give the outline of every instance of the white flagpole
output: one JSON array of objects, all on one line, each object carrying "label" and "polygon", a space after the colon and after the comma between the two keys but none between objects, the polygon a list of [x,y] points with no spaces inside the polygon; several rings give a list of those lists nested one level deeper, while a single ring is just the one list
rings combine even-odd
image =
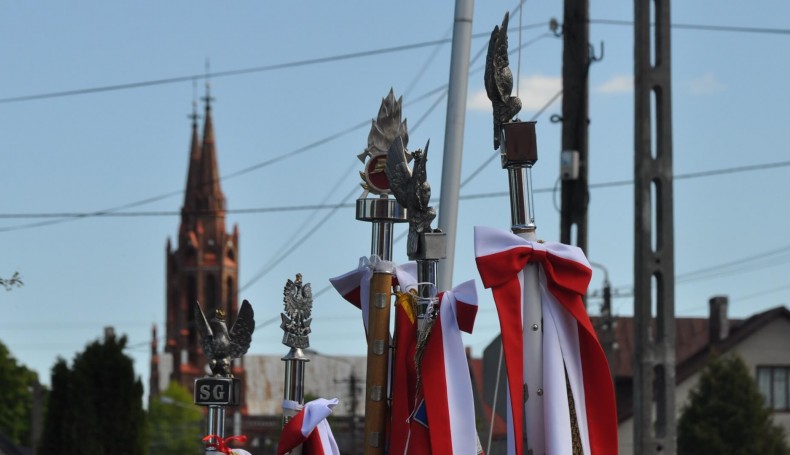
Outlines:
[{"label": "white flagpole", "polygon": [[[544,404],[543,395],[543,313],[541,305],[539,270],[537,264],[528,264],[522,272],[522,309],[523,352],[524,406],[527,441],[525,453],[545,454]],[[528,241],[537,241],[531,180],[531,167],[537,160],[537,152],[535,130],[535,122],[510,122],[503,125],[500,151],[502,158],[502,166],[508,170],[511,210],[511,229],[513,233]]]}]

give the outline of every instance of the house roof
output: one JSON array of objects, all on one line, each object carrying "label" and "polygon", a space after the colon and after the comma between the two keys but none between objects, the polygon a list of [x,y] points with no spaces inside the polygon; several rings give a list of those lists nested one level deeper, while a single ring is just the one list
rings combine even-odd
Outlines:
[{"label": "house roof", "polygon": [[[678,364],[683,362],[707,346],[709,338],[709,318],[678,318],[675,320],[676,340],[675,358]],[[615,322],[615,330],[614,339],[617,344],[613,354],[611,367],[615,377],[629,378],[633,376],[633,353],[634,345],[633,341],[634,325],[634,317],[616,317]],[[729,319],[731,331],[742,323],[742,319]],[[591,320],[596,328],[600,326],[600,318],[595,317]]]},{"label": "house roof", "polygon": [[705,345],[713,349],[701,349],[681,362],[679,361],[676,368],[676,373],[677,383],[681,382],[703,368],[707,361],[712,351],[721,354],[725,353],[770,323],[778,319],[785,319],[790,321],[790,310],[784,306],[771,309],[754,315],[731,328],[728,336],[712,346]]},{"label": "house roof", "polygon": [[[790,320],[790,311],[785,307],[777,307],[754,315],[746,319],[730,319],[728,336],[711,345],[708,333],[709,321],[705,319],[685,318],[676,319],[676,369],[675,373],[676,383],[681,383],[703,368],[712,352],[722,354],[727,352],[771,322],[779,318]],[[616,340],[621,346],[615,357],[615,388],[617,401],[618,421],[621,422],[633,417],[633,372],[631,367],[633,362],[631,345],[633,329],[633,318],[617,318]]]}]

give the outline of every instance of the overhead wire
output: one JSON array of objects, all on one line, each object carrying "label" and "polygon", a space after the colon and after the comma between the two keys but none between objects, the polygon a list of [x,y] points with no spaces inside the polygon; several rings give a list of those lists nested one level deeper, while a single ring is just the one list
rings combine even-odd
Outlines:
[{"label": "overhead wire", "polygon": [[[69,215],[59,219],[36,222],[17,225],[0,227],[0,233],[52,225],[84,218],[107,216],[128,208],[136,207],[183,194],[185,190],[181,189],[106,209]],[[327,136],[306,145],[264,161],[251,165],[218,178],[217,181],[225,181],[254,171],[301,154],[365,127],[369,125],[370,120],[368,119],[353,126]],[[432,95],[446,88],[446,86],[428,92]],[[204,185],[212,185],[214,180],[204,183]],[[421,100],[426,98],[422,96]],[[418,102],[415,100],[412,104]]]},{"label": "overhead wire", "polygon": [[[674,23],[669,24],[671,28],[678,29],[706,31],[745,33],[770,34],[790,35],[790,29],[786,28],[745,27],[741,26],[728,26],[700,24],[694,24]],[[589,19],[589,23],[593,24],[612,25],[633,26],[635,22],[627,20],[595,19]]]},{"label": "overhead wire", "polygon": [[[238,290],[245,290],[251,283],[256,281],[264,276],[276,266],[281,260],[281,256],[286,255],[289,250],[293,249],[296,238],[306,229],[312,217],[308,216],[297,229],[293,230],[291,237],[287,240],[281,243],[280,249],[273,254],[273,258],[267,263],[257,272],[253,276],[254,278],[248,283],[244,285]],[[326,193],[324,198],[321,203],[322,205],[333,196],[343,182],[347,181],[347,174],[350,173],[357,164],[355,160],[344,172],[340,173],[340,177],[332,188]],[[316,230],[315,226],[311,231]]]},{"label": "overhead wire", "polygon": [[[790,166],[790,161],[774,162],[739,166],[694,172],[677,174],[673,176],[674,181],[763,170],[777,169]],[[354,208],[354,203],[340,203],[327,204],[311,204],[234,209],[227,209],[226,214],[250,214],[329,210],[337,208]],[[34,212],[29,213],[0,213],[0,219],[25,219],[69,217],[82,218],[91,216],[94,212]],[[102,217],[145,217],[176,216],[181,215],[179,210],[162,211],[122,212],[104,213]],[[633,180],[613,180],[613,181],[593,183],[589,185],[591,189],[599,189],[633,185]],[[462,195],[458,198],[462,200],[469,200],[491,198],[507,196],[508,192],[485,192]],[[554,188],[535,188],[534,193],[546,193],[553,192]],[[472,178],[473,172],[462,184],[466,184]],[[499,157],[495,153],[494,158]],[[479,168],[474,172],[478,173]]]},{"label": "overhead wire", "polygon": [[[150,80],[77,89],[0,98],[0,104],[4,104],[89,94],[113,91],[124,90],[191,81],[198,79],[212,79],[285,69],[379,55],[441,45],[449,43],[452,39],[445,38],[440,39],[376,49],[294,61],[239,69]],[[785,35],[790,34],[790,29],[780,28],[772,28],[673,23],[672,28],[693,30],[727,32],[773,34]],[[632,26],[634,21],[603,19],[590,19],[589,23],[594,24]],[[541,22],[519,27],[519,31],[545,26],[545,22]],[[487,37],[491,33],[484,32],[471,35],[473,39]]]},{"label": "overhead wire", "polygon": [[[294,245],[293,241],[297,234],[295,233],[288,241],[284,242],[283,246],[279,252],[275,255],[275,259],[271,261],[266,265],[238,290],[243,291],[266,275],[290,255],[305,240],[314,234],[340,208],[348,203],[348,201],[359,188],[355,185],[351,192],[325,217],[316,223],[302,239]],[[422,116],[413,124],[411,129],[412,133],[418,129],[427,118],[438,106],[447,94],[447,89],[444,89]],[[335,188],[327,196],[328,199],[342,181],[346,181],[346,176],[351,169],[340,174],[340,178],[336,184]],[[413,87],[419,80],[422,76],[423,71],[418,71],[410,86]],[[327,286],[314,294],[315,297],[319,296],[328,290],[331,286]],[[306,227],[307,219],[298,231]],[[427,59],[430,61],[431,57]]]},{"label": "overhead wire", "polygon": [[[18,225],[0,227],[0,233],[47,226],[89,217],[104,216],[129,208],[154,202],[174,196],[182,194],[185,190],[176,190],[167,193],[103,210],[82,213],[77,216],[71,216],[60,219],[55,219],[22,224]],[[363,128],[369,124],[369,119],[346,129],[330,135],[292,151],[288,152],[219,177],[218,181],[225,181],[251,172],[301,154],[359,129]],[[440,92],[444,97],[449,84],[444,84],[431,90],[407,104],[415,104]],[[519,46],[516,51],[533,44],[551,34],[543,34]],[[208,73],[201,76],[192,76],[188,79],[194,82],[198,78],[209,78],[218,73]],[[484,45],[471,61],[470,66],[478,59],[488,47]],[[525,26],[524,29],[534,28],[545,23],[538,23]],[[470,72],[471,75],[483,69],[479,68]],[[220,72],[219,75],[229,75],[230,72]],[[211,181],[204,184],[209,185],[215,183]],[[433,104],[437,104],[441,100],[436,100]],[[488,34],[478,34],[478,37],[483,36]],[[435,40],[434,43],[443,40]]]},{"label": "overhead wire", "polygon": [[[293,61],[232,70],[220,71],[158,79],[69,90],[0,98],[0,104],[4,104],[98,93],[132,89],[206,79],[213,79],[286,69],[374,56],[411,50],[427,47],[438,46],[451,42],[450,38],[439,39],[356,52]],[[524,30],[545,26],[547,22],[541,22],[523,26]],[[491,33],[479,33],[471,35],[473,39],[488,37]]]}]

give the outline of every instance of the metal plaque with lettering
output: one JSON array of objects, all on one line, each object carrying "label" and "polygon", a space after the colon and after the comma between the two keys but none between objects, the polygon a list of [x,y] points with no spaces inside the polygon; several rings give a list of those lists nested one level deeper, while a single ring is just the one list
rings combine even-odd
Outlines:
[{"label": "metal plaque with lettering", "polygon": [[194,403],[197,405],[210,406],[208,405],[237,406],[240,404],[240,380],[236,378],[208,377],[195,379],[194,388]]}]

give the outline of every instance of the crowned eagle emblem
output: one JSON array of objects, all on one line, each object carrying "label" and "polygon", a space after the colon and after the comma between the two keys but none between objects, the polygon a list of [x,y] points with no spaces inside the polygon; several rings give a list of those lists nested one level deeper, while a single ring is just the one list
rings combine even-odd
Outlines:
[{"label": "crowned eagle emblem", "polygon": [[302,274],[297,274],[295,281],[288,279],[284,289],[284,310],[281,314],[281,327],[284,331],[283,344],[292,348],[299,349],[304,349],[309,347],[309,340],[308,336],[311,331],[310,324],[311,324],[312,294],[310,283],[302,283]]},{"label": "crowned eagle emblem", "polygon": [[195,302],[194,310],[196,326],[201,338],[200,343],[204,353],[209,360],[209,366],[214,376],[227,377],[232,377],[231,366],[231,359],[239,358],[246,353],[249,348],[255,326],[253,309],[248,301],[244,300],[234,323],[229,331],[227,327],[225,311],[218,308],[211,320],[207,320],[198,302]]}]

